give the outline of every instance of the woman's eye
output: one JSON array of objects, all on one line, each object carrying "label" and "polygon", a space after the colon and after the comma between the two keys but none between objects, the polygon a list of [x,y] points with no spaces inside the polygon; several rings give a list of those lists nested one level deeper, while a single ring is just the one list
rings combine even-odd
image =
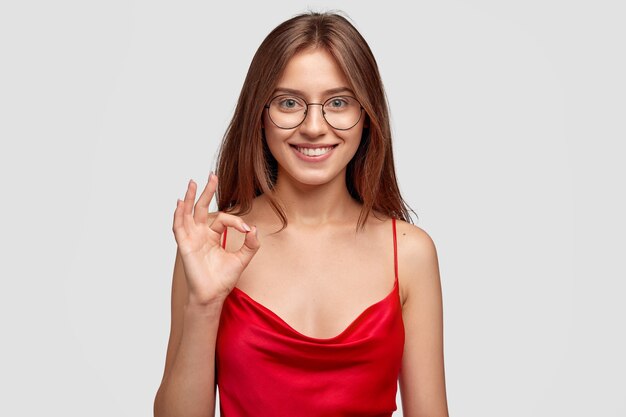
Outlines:
[{"label": "woman's eye", "polygon": [[328,105],[333,108],[339,108],[347,106],[348,104],[347,100],[346,100],[342,98],[334,98],[329,101]]},{"label": "woman's eye", "polygon": [[302,107],[302,105],[298,99],[291,97],[287,97],[289,98],[283,98],[278,101],[278,103],[281,108],[288,109],[296,109],[300,107]]}]

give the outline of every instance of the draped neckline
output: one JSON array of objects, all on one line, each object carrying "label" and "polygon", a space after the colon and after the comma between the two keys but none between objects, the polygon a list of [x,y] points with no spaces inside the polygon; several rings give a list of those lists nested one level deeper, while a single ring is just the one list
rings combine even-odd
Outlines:
[{"label": "draped neckline", "polygon": [[308,340],[318,342],[330,342],[345,336],[352,330],[357,328],[358,325],[366,315],[387,302],[397,293],[398,285],[398,280],[396,277],[392,290],[383,298],[370,305],[363,310],[338,334],[334,336],[326,338],[317,337],[306,335],[296,329],[280,316],[271,309],[256,300],[244,291],[235,286],[231,292],[231,295],[235,293],[247,300],[260,311],[271,317],[283,327],[296,336]]}]

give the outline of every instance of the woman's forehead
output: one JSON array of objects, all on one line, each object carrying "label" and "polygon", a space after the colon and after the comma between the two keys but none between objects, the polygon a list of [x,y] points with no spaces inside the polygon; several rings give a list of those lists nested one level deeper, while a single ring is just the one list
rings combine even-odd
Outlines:
[{"label": "woman's forehead", "polygon": [[281,90],[286,93],[293,93],[304,96],[306,98],[313,98],[330,94],[351,92],[347,78],[339,65],[329,52],[323,49],[319,49],[308,50],[300,52],[292,57],[287,64],[277,83],[275,91]]}]

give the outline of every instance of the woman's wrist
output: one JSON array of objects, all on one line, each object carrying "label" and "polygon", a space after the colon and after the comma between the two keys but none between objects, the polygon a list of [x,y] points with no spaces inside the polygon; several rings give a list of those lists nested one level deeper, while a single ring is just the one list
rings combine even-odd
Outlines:
[{"label": "woman's wrist", "polygon": [[220,312],[222,308],[224,301],[226,297],[221,295],[216,295],[207,299],[199,300],[192,295],[189,295],[187,301],[185,305],[185,310],[192,312],[202,313],[206,314],[207,313]]}]

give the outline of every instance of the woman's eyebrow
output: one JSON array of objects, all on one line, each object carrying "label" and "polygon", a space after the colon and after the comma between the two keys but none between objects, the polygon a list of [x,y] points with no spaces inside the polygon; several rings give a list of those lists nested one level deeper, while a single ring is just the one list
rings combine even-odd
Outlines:
[{"label": "woman's eyebrow", "polygon": [[[330,89],[327,90],[322,92],[322,95],[334,94],[342,92],[348,92],[354,94],[354,93],[350,88],[346,87],[339,87]],[[283,87],[277,87],[274,91],[274,93],[281,92],[290,93],[288,94],[304,95],[304,92],[300,91],[300,90]]]}]

